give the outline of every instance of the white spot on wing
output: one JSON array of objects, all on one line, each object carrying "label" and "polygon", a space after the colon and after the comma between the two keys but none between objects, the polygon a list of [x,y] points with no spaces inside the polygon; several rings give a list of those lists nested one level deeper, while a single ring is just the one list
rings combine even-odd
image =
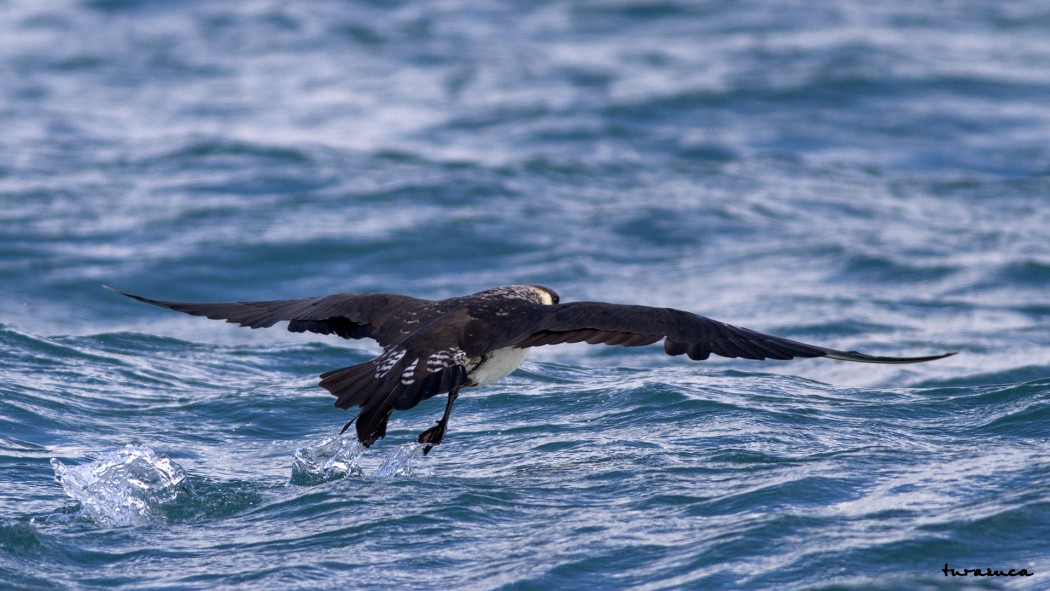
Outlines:
[{"label": "white spot on wing", "polygon": [[405,385],[411,384],[415,381],[414,376],[415,369],[420,359],[416,358],[404,369],[401,375],[401,383]]},{"label": "white spot on wing", "polygon": [[375,379],[381,379],[386,376],[395,365],[404,357],[406,350],[402,348],[399,348],[386,352],[377,359],[377,365],[375,375]]},{"label": "white spot on wing", "polygon": [[467,365],[467,357],[465,352],[458,348],[454,347],[452,348],[436,352],[430,355],[427,359],[427,363],[426,368],[429,373],[434,373],[453,365]]}]

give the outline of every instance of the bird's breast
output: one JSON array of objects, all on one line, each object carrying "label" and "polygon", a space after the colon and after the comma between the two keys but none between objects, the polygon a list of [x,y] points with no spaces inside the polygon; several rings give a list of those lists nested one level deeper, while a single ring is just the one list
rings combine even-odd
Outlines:
[{"label": "bird's breast", "polygon": [[468,374],[468,386],[484,386],[500,380],[514,371],[524,360],[528,354],[529,348],[522,348],[506,347],[492,352],[482,359],[479,364]]}]

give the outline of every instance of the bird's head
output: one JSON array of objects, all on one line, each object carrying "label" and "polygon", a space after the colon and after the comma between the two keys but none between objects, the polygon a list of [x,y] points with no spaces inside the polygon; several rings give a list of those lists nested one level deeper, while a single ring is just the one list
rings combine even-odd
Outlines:
[{"label": "bird's head", "polygon": [[551,289],[540,285],[527,285],[526,287],[540,298],[540,303],[544,305],[551,305],[558,304],[560,300],[558,294]]}]

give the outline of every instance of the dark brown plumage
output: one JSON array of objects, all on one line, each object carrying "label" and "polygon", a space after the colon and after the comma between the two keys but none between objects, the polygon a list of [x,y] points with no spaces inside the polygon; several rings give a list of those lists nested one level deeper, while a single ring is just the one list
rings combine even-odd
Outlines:
[{"label": "dark brown plumage", "polygon": [[390,294],[340,294],[304,299],[245,302],[205,303],[159,301],[118,291],[146,303],[253,328],[264,328],[286,320],[291,332],[312,332],[356,339],[373,338],[385,351],[368,362],[323,373],[320,385],[337,397],[335,405],[340,408],[360,407],[359,413],[344,429],[356,422],[358,439],[367,447],[383,436],[392,410],[405,410],[434,395],[449,393],[445,412],[439,423],[419,436],[419,441],[426,444],[425,453],[442,441],[453,403],[461,388],[486,385],[506,376],[522,362],[529,347],[574,342],[628,346],[649,345],[663,339],[665,353],[703,360],[712,355],[735,358],[784,360],[800,357],[820,357],[870,363],[915,363],[940,359],[955,353],[916,357],[880,357],[816,346],[737,327],[677,309],[592,302],[559,303],[559,295],[545,286],[523,285],[494,288],[466,296],[435,301]]}]

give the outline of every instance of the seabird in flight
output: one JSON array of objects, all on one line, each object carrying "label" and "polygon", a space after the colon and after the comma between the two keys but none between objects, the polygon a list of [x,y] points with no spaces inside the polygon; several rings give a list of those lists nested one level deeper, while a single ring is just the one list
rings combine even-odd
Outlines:
[{"label": "seabird in flight", "polygon": [[632,347],[652,344],[662,339],[666,353],[703,361],[712,354],[732,358],[787,360],[798,357],[823,357],[848,361],[895,364],[925,362],[947,357],[955,353],[916,357],[882,357],[815,346],[738,327],[677,309],[583,301],[562,304],[555,291],[539,285],[514,285],[489,289],[470,295],[434,301],[400,295],[343,293],[305,299],[212,303],[160,301],[117,291],[138,301],[257,329],[288,321],[288,331],[333,334],[349,339],[373,338],[384,351],[367,362],[322,373],[320,385],[337,397],[335,406],[344,409],[359,407],[358,415],[343,427],[343,432],[355,422],[358,439],[365,447],[384,437],[391,411],[408,409],[437,394],[449,394],[442,419],[417,437],[426,453],[444,437],[454,401],[462,388],[484,386],[507,376],[522,363],[532,346],[582,342]]}]

